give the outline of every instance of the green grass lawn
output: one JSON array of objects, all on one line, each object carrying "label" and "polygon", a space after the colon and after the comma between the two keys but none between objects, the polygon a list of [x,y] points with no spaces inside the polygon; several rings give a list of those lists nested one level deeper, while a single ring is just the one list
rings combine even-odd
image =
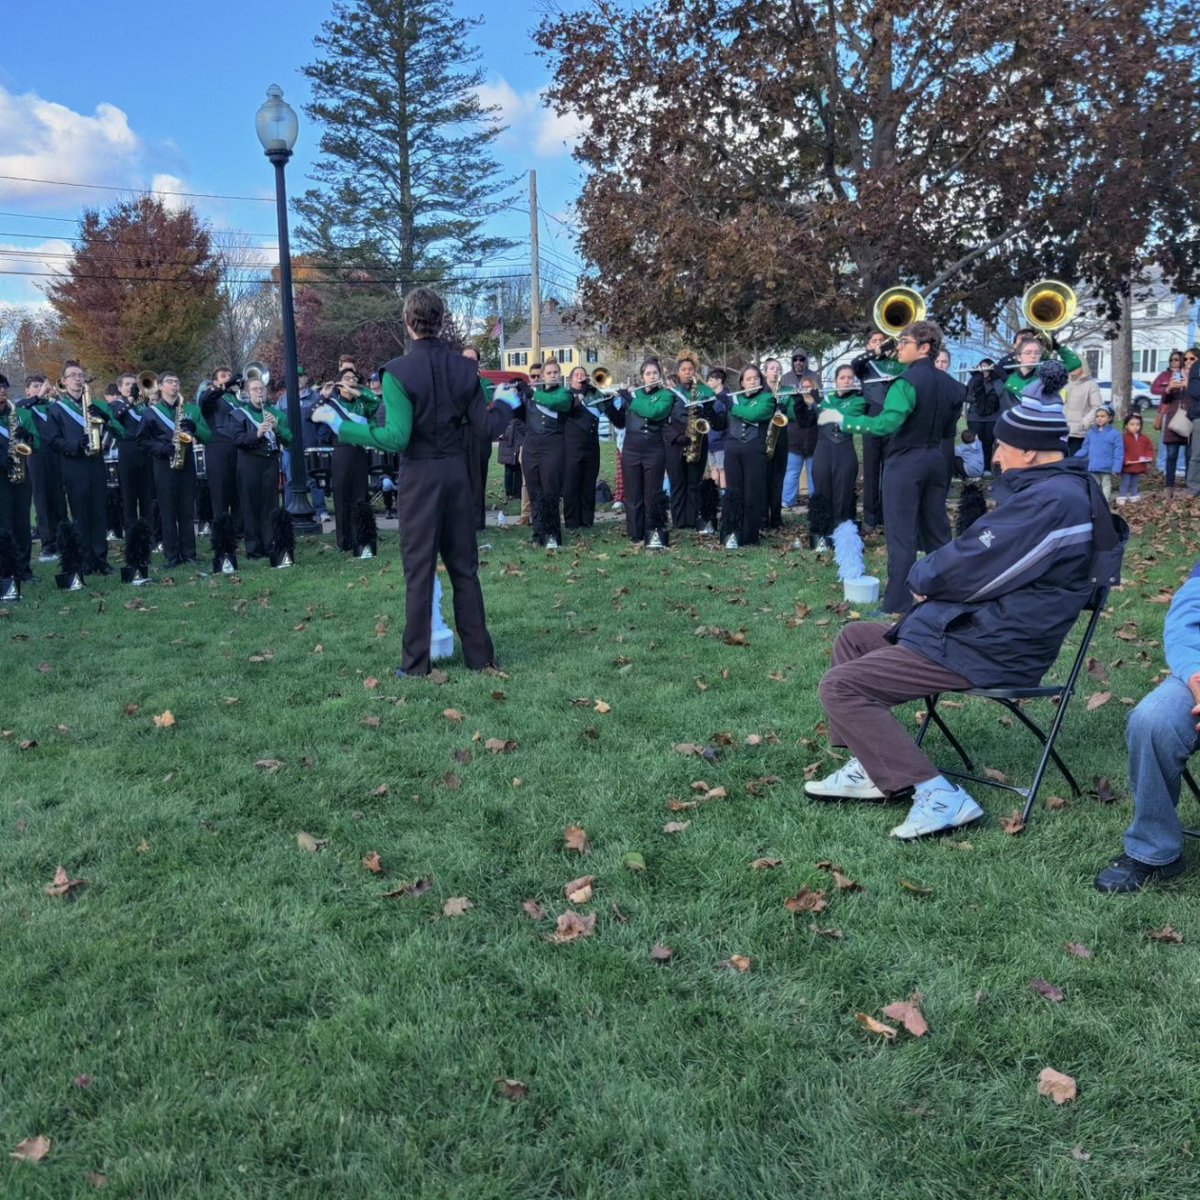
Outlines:
[{"label": "green grass lawn", "polygon": [[[0,1149],[40,1133],[54,1140],[42,1165],[2,1159],[4,1198],[91,1195],[100,1172],[110,1195],[134,1197],[778,1198],[785,1197],[1194,1197],[1200,1188],[1195,1129],[1200,1001],[1200,876],[1136,898],[1103,898],[1090,887],[1129,818],[1123,722],[1163,667],[1161,596],[1192,568],[1200,524],[1185,504],[1165,513],[1156,489],[1137,507],[1126,578],[1093,646],[1098,673],[1086,678],[1059,744],[1084,779],[1109,778],[1116,803],[1088,797],[1037,812],[1020,838],[1000,830],[1013,798],[979,789],[989,819],[958,837],[902,846],[886,836],[903,812],[880,806],[814,806],[801,795],[805,772],[831,770],[815,687],[845,612],[833,565],[780,540],[732,557],[685,534],[661,557],[634,553],[614,524],[546,556],[518,529],[489,530],[481,576],[504,677],[478,677],[451,660],[446,684],[396,679],[404,591],[393,534],[379,559],[363,564],[306,541],[291,572],[250,564],[235,580],[181,574],[140,591],[103,579],[78,596],[56,592],[48,570],[0,620],[5,688],[0,745]],[[1032,766],[1031,746],[979,701],[952,712],[985,765],[1019,780]],[[855,1019],[921,992],[930,1033],[886,1042]],[[1045,1066],[1075,1077],[1079,1098],[1059,1108],[1036,1092]],[[596,917],[592,937],[554,945],[555,918],[569,909]],[[782,903],[803,885],[828,891],[826,912],[792,914]],[[44,894],[59,865],[87,883],[68,900]],[[582,825],[594,849],[586,858],[564,847],[564,827]],[[580,875],[595,876],[591,900],[571,905],[563,886]],[[819,861],[835,861],[862,889],[837,891]],[[1160,944],[1146,934],[1169,923],[1185,942]],[[1034,993],[1033,978],[1064,989],[1062,1003]],[[713,748],[710,760],[676,751],[678,742]],[[314,854],[297,845],[300,831],[328,843]],[[465,916],[442,914],[452,897],[470,898]],[[431,878],[423,895],[380,895]],[[735,954],[751,959],[748,972],[720,966]],[[1044,796],[1068,796],[1052,771]],[[361,865],[377,851],[382,875]]]}]

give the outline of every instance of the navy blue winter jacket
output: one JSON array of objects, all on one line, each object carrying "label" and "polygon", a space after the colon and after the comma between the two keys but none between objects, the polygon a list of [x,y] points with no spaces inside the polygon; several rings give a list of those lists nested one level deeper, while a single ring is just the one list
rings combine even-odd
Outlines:
[{"label": "navy blue winter jacket", "polygon": [[996,490],[1000,502],[959,537],[916,563],[906,579],[910,590],[929,599],[915,606],[898,627],[897,642],[971,681],[977,687],[1036,686],[1057,657],[1063,641],[1092,593],[1091,573],[1093,545],[1091,488],[1095,487],[1083,459],[1073,458],[1004,474]]}]

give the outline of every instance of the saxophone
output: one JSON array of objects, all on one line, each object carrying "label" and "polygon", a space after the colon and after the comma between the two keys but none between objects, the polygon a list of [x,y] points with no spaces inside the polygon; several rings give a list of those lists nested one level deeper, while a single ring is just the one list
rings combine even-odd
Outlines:
[{"label": "saxophone", "polygon": [[178,471],[184,468],[186,461],[186,447],[192,443],[194,439],[191,435],[182,429],[182,422],[185,418],[184,403],[182,395],[178,395],[175,410],[174,432],[172,436],[173,452],[169,463],[170,469]]},{"label": "saxophone", "polygon": [[685,462],[696,463],[701,459],[703,437],[710,432],[710,423],[699,415],[700,404],[696,400],[698,381],[694,380],[691,387],[687,406],[687,422],[686,433],[687,443],[684,455]]},{"label": "saxophone", "polygon": [[780,397],[776,399],[777,407],[775,412],[771,417],[765,443],[765,455],[769,460],[774,457],[781,432],[788,426],[788,416],[778,406]]},{"label": "saxophone", "polygon": [[85,420],[87,435],[87,448],[84,453],[89,457],[100,457],[103,453],[103,435],[105,427],[104,419],[91,416],[89,411],[91,404],[90,389],[85,381],[81,404]]},{"label": "saxophone", "polygon": [[7,403],[8,461],[7,477],[10,484],[21,484],[26,476],[25,459],[31,452],[31,447],[19,439],[21,429],[17,407],[10,399]]}]

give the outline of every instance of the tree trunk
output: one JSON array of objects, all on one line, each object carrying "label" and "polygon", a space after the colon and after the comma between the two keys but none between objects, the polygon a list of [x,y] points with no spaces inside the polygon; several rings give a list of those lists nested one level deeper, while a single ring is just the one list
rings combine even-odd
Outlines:
[{"label": "tree trunk", "polygon": [[1129,413],[1132,394],[1133,360],[1132,298],[1131,289],[1127,281],[1122,290],[1121,311],[1116,336],[1112,344],[1112,401],[1118,421],[1122,421]]}]

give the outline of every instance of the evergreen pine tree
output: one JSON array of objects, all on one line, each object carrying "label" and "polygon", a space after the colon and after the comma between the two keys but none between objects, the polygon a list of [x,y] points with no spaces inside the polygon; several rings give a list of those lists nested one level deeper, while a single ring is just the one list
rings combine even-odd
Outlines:
[{"label": "evergreen pine tree", "polygon": [[337,269],[340,277],[385,282],[384,289],[362,288],[363,293],[405,291],[418,283],[438,287],[469,278],[473,269],[514,244],[483,232],[487,219],[510,202],[504,193],[514,180],[502,178],[491,147],[502,130],[491,109],[482,105],[476,90],[484,78],[469,34],[480,22],[453,17],[445,4],[427,0],[338,0],[314,43],[322,56],[303,69],[312,82],[314,99],[305,112],[323,125],[319,158],[310,177],[317,183],[296,204],[304,222],[297,234],[308,252]]}]

